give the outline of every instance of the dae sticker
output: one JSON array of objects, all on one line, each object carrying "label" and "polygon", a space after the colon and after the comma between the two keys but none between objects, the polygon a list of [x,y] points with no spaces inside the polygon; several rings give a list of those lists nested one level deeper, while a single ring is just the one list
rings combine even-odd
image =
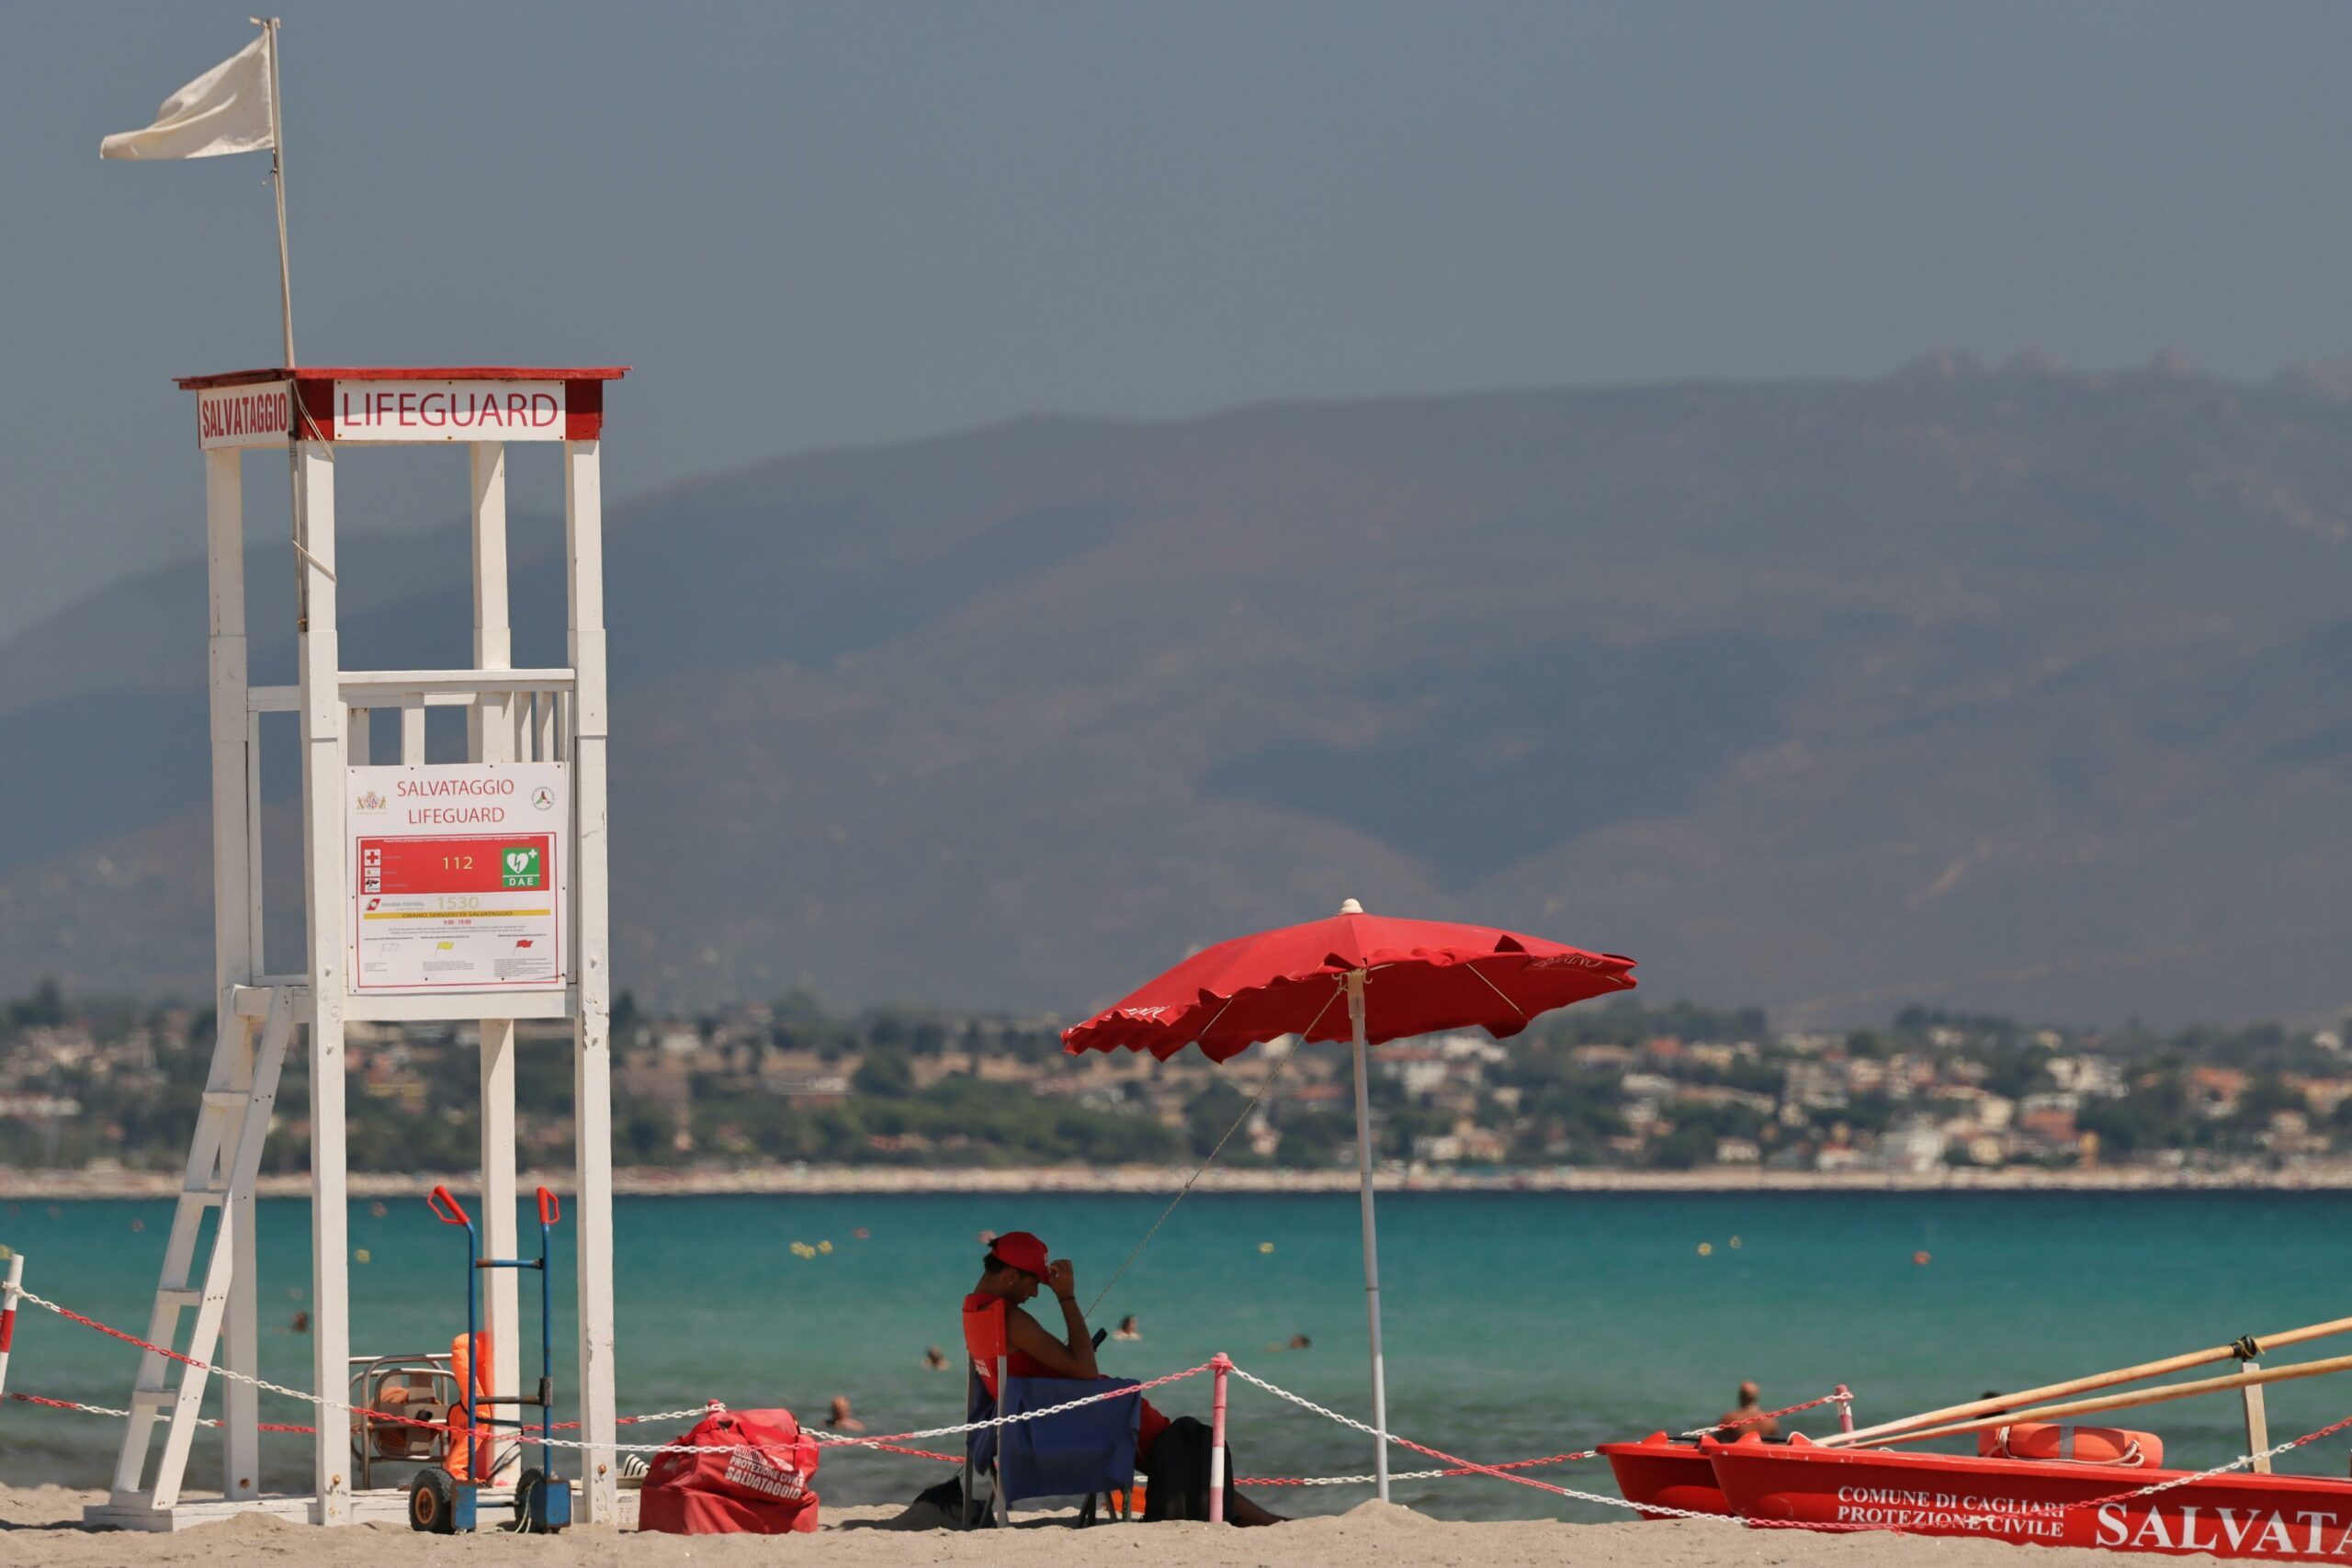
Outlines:
[{"label": "dae sticker", "polygon": [[541,852],[537,844],[505,849],[503,852],[503,876],[504,888],[537,888],[543,886],[542,875]]}]

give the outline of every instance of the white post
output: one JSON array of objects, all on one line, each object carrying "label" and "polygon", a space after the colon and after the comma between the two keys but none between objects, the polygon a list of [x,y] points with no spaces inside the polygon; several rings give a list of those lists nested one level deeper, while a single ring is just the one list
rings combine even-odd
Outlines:
[{"label": "white post", "polygon": [[[298,627],[304,799],[303,833],[311,1021],[310,1100],[312,1174],[312,1390],[340,1397],[349,1375],[345,1024],[346,889],[344,810],[347,787],[344,739],[346,709],[341,696],[334,509],[334,452],[327,442],[296,442],[297,523],[302,610]],[[349,1430],[342,1421],[322,1418],[313,1440],[314,1523],[346,1525],[352,1518]]]},{"label": "white post", "polygon": [[[230,1182],[214,1246],[223,1234],[232,1250],[221,1349],[223,1366],[246,1377],[258,1376],[258,1265],[254,1193],[250,1184],[241,1190],[231,1178],[230,1160],[223,1159],[223,1179]],[[260,1495],[258,1388],[238,1378],[222,1379],[223,1452],[223,1496],[232,1501]],[[222,1012],[215,1028],[235,1030],[239,1037],[229,1087],[250,1095],[255,1083],[255,1020]],[[243,917],[240,910],[233,929],[243,930]]]},{"label": "white post", "polygon": [[[485,1257],[514,1258],[518,1246],[514,1077],[514,1023],[504,1018],[480,1021],[480,1074],[479,1165],[481,1188],[481,1242]],[[474,589],[474,667],[485,671],[512,669],[504,446],[495,442],[471,444],[469,453]],[[522,1392],[517,1270],[502,1269],[484,1271],[485,1327],[492,1337],[492,1391],[502,1395]],[[507,696],[485,696],[474,702],[468,713],[469,758],[477,762],[513,761]],[[492,1478],[499,1484],[511,1483],[520,1468],[521,1446],[517,1444],[492,1450],[502,1457]]]},{"label": "white post", "polygon": [[[243,571],[242,452],[232,448],[206,452],[212,831],[214,873],[216,1031],[238,1034],[231,1087],[250,1089],[254,1051],[253,1021],[237,1013],[232,988],[254,979],[258,964],[254,948],[250,780],[252,717],[246,710],[248,681],[247,632]],[[232,1261],[220,1354],[224,1367],[249,1377],[259,1374],[257,1271],[250,1194],[222,1217]],[[232,1500],[259,1495],[257,1392],[251,1382],[223,1379],[223,1495]]]},{"label": "white post", "polygon": [[[505,455],[503,443],[485,442],[469,445],[474,592],[474,655],[478,670],[512,669],[512,630],[510,623]],[[505,723],[506,694],[481,696],[468,710],[469,754],[477,761],[511,761],[511,727]]]},{"label": "white post", "polygon": [[264,883],[262,859],[262,714],[248,713],[246,728],[245,827],[247,907],[244,917],[246,950],[255,976],[270,972],[265,936]]},{"label": "white post", "polygon": [[1364,998],[1365,970],[1351,970],[1345,978],[1352,1032],[1356,1121],[1365,1284],[1369,1326],[1374,1424],[1376,1431],[1375,1471],[1379,1500],[1389,1501],[1388,1457],[1374,1184],[1374,1162],[1368,1101],[1368,1069]]},{"label": "white post", "polygon": [[[2263,1386],[2249,1383],[2241,1389],[2248,1454],[2256,1456],[2251,1467],[2254,1473],[2266,1474],[2272,1472],[2272,1461],[2264,1451],[2269,1448]],[[2245,1373],[2260,1371],[2258,1361],[2245,1359],[2239,1369]]]},{"label": "white post", "polygon": [[[515,1024],[511,1019],[480,1020],[480,1159],[482,1254],[490,1258],[514,1258],[518,1247],[515,1115]],[[481,1271],[484,1293],[483,1326],[492,1336],[490,1364],[492,1393],[503,1395],[522,1393],[517,1269],[494,1269]],[[492,1445],[496,1462],[489,1480],[495,1484],[512,1484],[521,1466],[521,1445]],[[492,1413],[518,1417],[531,1413],[503,1405]]]},{"label": "white post", "polygon": [[400,730],[401,739],[400,760],[405,765],[423,765],[426,760],[426,712],[421,694],[410,694],[401,700]]},{"label": "white post", "polygon": [[577,849],[572,872],[575,1097],[577,1307],[580,1338],[578,1400],[582,1438],[593,1446],[582,1455],[585,1522],[618,1522],[615,1397],[610,1074],[610,1004],[606,771],[608,733],[599,443],[567,440],[563,457],[567,547],[569,657],[575,677],[569,752]]},{"label": "white post", "polygon": [[22,1253],[10,1252],[4,1275],[0,1275],[0,1394],[5,1394],[7,1369],[11,1348],[24,1261]]}]

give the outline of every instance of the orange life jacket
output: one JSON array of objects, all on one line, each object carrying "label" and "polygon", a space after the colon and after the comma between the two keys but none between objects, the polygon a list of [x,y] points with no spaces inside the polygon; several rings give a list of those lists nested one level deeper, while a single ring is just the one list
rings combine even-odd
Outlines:
[{"label": "orange life jacket", "polygon": [[470,1337],[461,1334],[453,1337],[451,1348],[451,1371],[459,1392],[450,1405],[448,1423],[451,1428],[445,1466],[454,1480],[489,1481],[495,1468],[492,1453],[494,1432],[486,1420],[493,1412],[488,1405],[481,1410],[486,1421],[479,1437],[472,1435],[464,1393],[470,1376],[476,1397],[492,1395],[494,1359],[490,1334],[482,1332]]}]

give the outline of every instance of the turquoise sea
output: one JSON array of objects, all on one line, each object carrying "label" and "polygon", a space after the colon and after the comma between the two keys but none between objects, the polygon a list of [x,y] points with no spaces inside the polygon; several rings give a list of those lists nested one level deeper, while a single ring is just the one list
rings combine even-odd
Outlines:
[{"label": "turquoise sea", "polygon": [[[1751,1376],[1775,1406],[1851,1384],[1862,1422],[2352,1313],[2352,1194],[1746,1194],[1680,1195],[1395,1195],[1380,1204],[1391,1425],[1398,1433],[1491,1463],[1707,1422]],[[956,1353],[957,1303],[978,1271],[979,1230],[1035,1229],[1076,1263],[1082,1302],[1105,1281],[1165,1204],[1158,1197],[633,1198],[617,1204],[620,1408],[666,1410],[715,1396],[741,1408],[784,1404],[813,1421],[841,1393],[876,1434],[953,1422],[960,1412],[961,1375],[922,1367],[927,1344]],[[1212,1195],[1186,1201],[1117,1285],[1095,1323],[1136,1314],[1145,1337],[1104,1346],[1105,1370],[1145,1378],[1227,1351],[1241,1364],[1338,1410],[1369,1414],[1357,1213],[1353,1197]],[[142,1329],[172,1209],[164,1201],[12,1202],[0,1193],[0,1240],[28,1255],[27,1287],[133,1332]],[[413,1199],[353,1206],[355,1349],[442,1348],[463,1325],[463,1243]],[[20,1317],[9,1389],[121,1406],[138,1352],[30,1307]],[[1370,1441],[1236,1382],[1232,1441],[1244,1475],[1368,1472]],[[0,1481],[105,1484],[117,1424],[11,1402],[0,1405]],[[288,1325],[307,1302],[307,1206],[262,1203],[266,1376],[307,1387],[309,1342]],[[1472,1478],[1398,1483],[1396,1499],[1445,1517],[1601,1515],[1526,1488]],[[2233,1395],[2142,1412],[2178,1461],[2216,1463],[2243,1446]],[[946,1471],[923,1460],[829,1453],[820,1493],[842,1504],[903,1500]],[[2352,1382],[2338,1376],[2271,1387],[2273,1440],[2352,1415]],[[2287,1455],[2280,1469],[2344,1475],[2349,1433]],[[266,1450],[273,1490],[303,1479],[307,1439],[278,1437]],[[1366,1488],[1283,1489],[1276,1506],[1326,1512],[1363,1500]],[[1164,1391],[1163,1409],[1207,1415],[1206,1378]],[[1605,1465],[1594,1461],[1542,1473],[1609,1492]],[[535,1280],[526,1275],[525,1370],[536,1370]],[[2284,1354],[2293,1359],[2352,1351],[2352,1341],[2317,1341]],[[303,1420],[299,1405],[266,1395],[264,1419]],[[215,1452],[201,1441],[191,1481],[217,1476]],[[559,1314],[569,1333],[569,1255],[558,1274]],[[1272,1349],[1304,1332],[1308,1349]]]}]

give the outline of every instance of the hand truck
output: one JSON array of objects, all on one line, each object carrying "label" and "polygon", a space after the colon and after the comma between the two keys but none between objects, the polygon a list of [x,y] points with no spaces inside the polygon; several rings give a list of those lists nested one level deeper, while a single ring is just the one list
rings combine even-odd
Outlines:
[{"label": "hand truck", "polygon": [[[540,1429],[540,1465],[522,1471],[512,1497],[514,1530],[559,1533],[572,1522],[571,1482],[556,1475],[550,1448],[554,1404],[552,1327],[551,1232],[560,1216],[556,1196],[544,1187],[537,1189],[541,1247],[537,1259],[482,1258],[475,1224],[445,1186],[434,1188],[427,1205],[443,1224],[464,1226],[467,1235],[467,1340],[469,1364],[460,1392],[467,1418],[463,1443],[453,1434],[448,1449],[452,1466],[463,1452],[467,1477],[459,1481],[447,1465],[420,1471],[409,1487],[409,1520],[413,1530],[447,1534],[476,1529],[486,1473],[495,1470],[492,1438],[502,1426],[521,1432],[530,1424],[520,1414],[522,1407],[537,1406]],[[498,1268],[537,1269],[542,1278],[542,1369],[536,1395],[480,1393],[488,1370],[481,1365],[480,1271]],[[518,1414],[506,1419],[484,1413],[483,1407],[514,1406]]]}]

